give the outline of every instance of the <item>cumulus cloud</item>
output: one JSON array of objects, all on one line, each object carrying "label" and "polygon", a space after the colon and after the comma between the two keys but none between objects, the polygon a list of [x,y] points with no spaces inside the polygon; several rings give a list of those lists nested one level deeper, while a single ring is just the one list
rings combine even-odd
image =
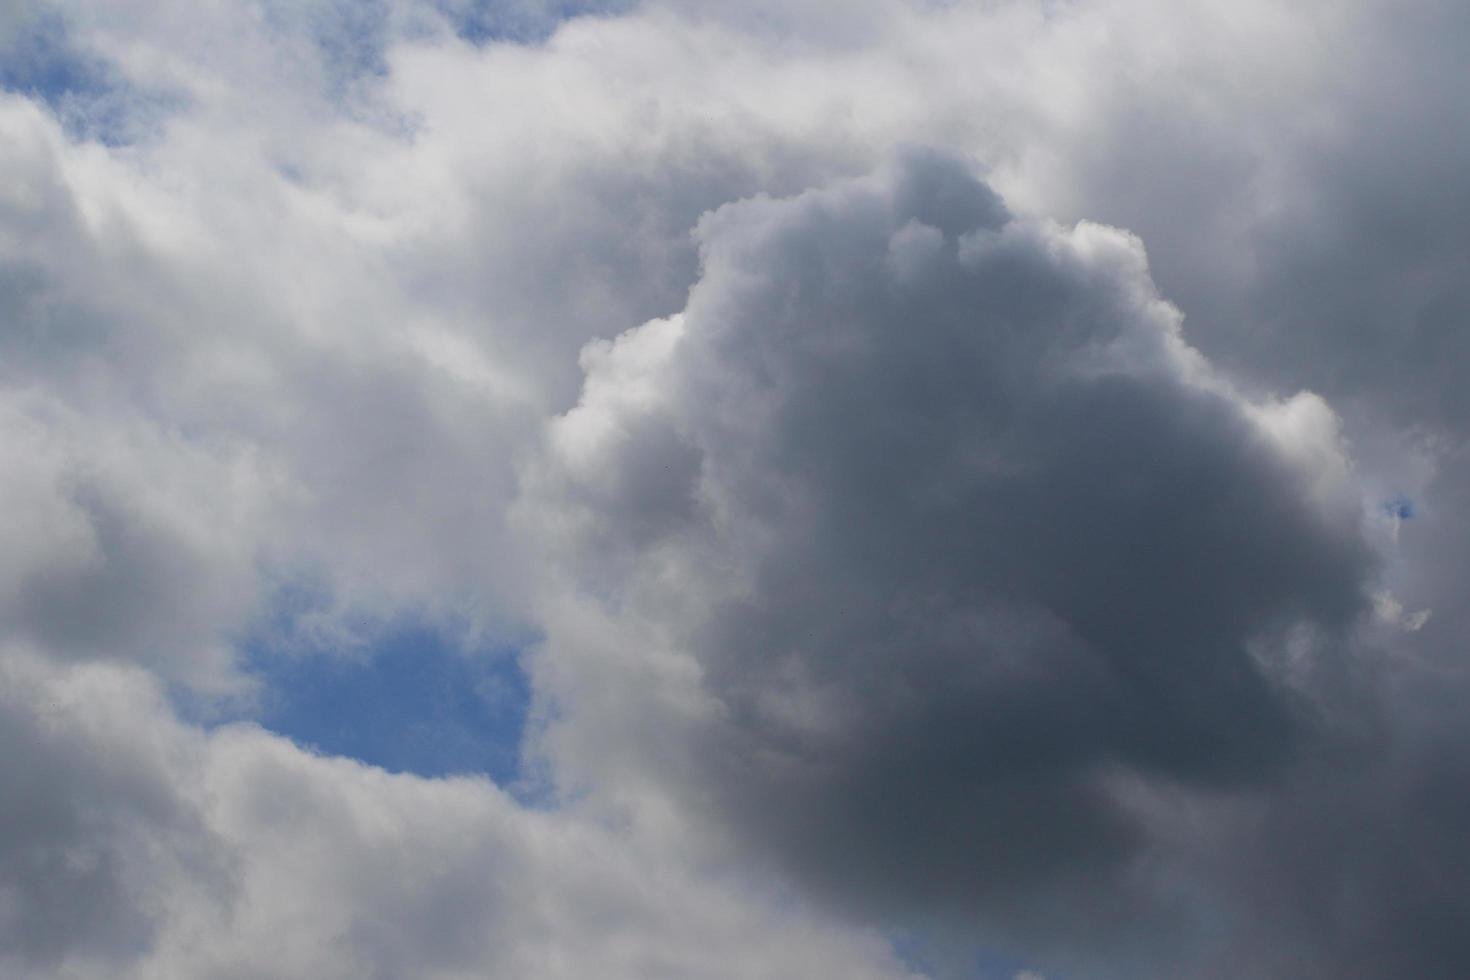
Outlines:
[{"label": "cumulus cloud", "polygon": [[[909,152],[874,176],[785,199],[729,204],[700,223],[703,270],[685,311],[588,350],[584,398],[552,427],[550,460],[533,485],[534,498],[564,500],[542,523],[567,553],[573,579],[611,621],[633,620],[660,640],[659,657],[687,661],[683,699],[650,723],[641,670],[628,670],[616,711],[583,713],[580,683],[591,674],[599,703],[618,679],[579,661],[613,655],[550,617],[546,670],[568,678],[564,721],[549,732],[558,763],[592,783],[629,765],[608,754],[668,762],[651,740],[686,746],[679,768],[652,775],[842,901],[1019,919],[1055,934],[1109,926],[1149,844],[1146,820],[1130,809],[1126,779],[1217,791],[1264,786],[1277,778],[1338,706],[1315,703],[1314,674],[1345,670],[1373,564],[1333,416],[1314,395],[1258,404],[1242,397],[1179,337],[1179,314],[1155,293],[1138,240],[1112,228],[1013,218],[989,189],[948,158]],[[1057,926],[1054,887],[1087,909]]]}]

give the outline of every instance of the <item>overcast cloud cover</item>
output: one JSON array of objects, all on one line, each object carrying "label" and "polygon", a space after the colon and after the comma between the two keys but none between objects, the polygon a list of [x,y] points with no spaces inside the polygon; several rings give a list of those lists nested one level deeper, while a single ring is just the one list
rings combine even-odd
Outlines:
[{"label": "overcast cloud cover", "polygon": [[1213,3],[1175,0],[656,0],[567,4],[527,0],[10,0],[0,17],[0,975],[20,980],[402,978],[1422,978],[1470,976],[1470,613],[1470,130],[1463,118],[1470,8],[1455,0]]}]

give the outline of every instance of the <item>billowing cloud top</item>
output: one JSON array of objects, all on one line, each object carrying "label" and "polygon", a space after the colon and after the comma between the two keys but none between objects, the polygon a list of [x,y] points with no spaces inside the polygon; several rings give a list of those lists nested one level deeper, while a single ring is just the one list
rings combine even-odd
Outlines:
[{"label": "billowing cloud top", "polygon": [[[610,635],[634,622],[649,638],[619,637],[612,646],[688,660],[688,701],[656,727],[643,709],[642,682],[570,666],[565,721],[551,729],[564,768],[597,783],[609,769],[653,763],[659,779],[855,903],[936,902],[1023,918],[1031,889],[1086,883],[1093,917],[1108,914],[1098,882],[1127,873],[1149,833],[1130,799],[1136,780],[1226,790],[1273,780],[1323,721],[1306,678],[1340,651],[1362,610],[1371,563],[1333,414],[1313,395],[1259,405],[1240,396],[1179,338],[1179,313],[1156,295],[1138,240],[1112,228],[1017,219],[955,160],[909,151],[875,175],[781,200],[757,199],[723,207],[699,224],[703,269],[685,311],[588,348],[582,401],[552,426],[550,464],[532,486],[537,502],[559,501],[544,520],[583,594],[597,597]],[[547,659],[608,658],[610,640],[563,633],[552,615]],[[610,716],[584,717],[578,697],[589,678],[627,699]]]},{"label": "billowing cloud top", "polygon": [[1462,124],[1464,3],[1087,0],[788,2],[457,0],[46,3],[0,4],[0,937],[0,975],[21,980],[296,978],[1357,978],[1470,976],[1470,726],[1466,725],[1467,363],[1470,149]]}]

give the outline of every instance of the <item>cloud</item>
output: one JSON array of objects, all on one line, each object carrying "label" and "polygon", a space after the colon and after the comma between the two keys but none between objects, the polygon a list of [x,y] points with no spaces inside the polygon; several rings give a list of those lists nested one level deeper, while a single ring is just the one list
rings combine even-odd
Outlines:
[{"label": "cloud", "polygon": [[[1332,414],[1314,395],[1258,403],[1242,396],[1179,337],[1179,314],[1155,293],[1139,241],[1112,228],[1013,218],[990,190],[949,157],[906,152],[873,176],[790,197],[729,204],[700,223],[702,273],[683,312],[589,349],[584,397],[552,428],[548,460],[530,484],[530,499],[562,503],[531,522],[548,530],[576,589],[609,623],[636,622],[645,640],[591,641],[550,613],[544,670],[563,718],[548,735],[558,771],[618,794],[638,760],[659,771],[643,775],[840,903],[920,919],[935,914],[1011,922],[1028,931],[1099,940],[1151,900],[1139,870],[1151,847],[1149,823],[1128,802],[1127,780],[1210,793],[1269,787],[1319,735],[1314,672],[1343,671],[1375,564]],[[684,665],[673,705],[646,684],[655,656],[662,675]],[[591,661],[621,657],[620,678]]]},{"label": "cloud", "polygon": [[754,885],[694,872],[650,841],[631,838],[585,814],[524,810],[485,779],[421,779],[312,755],[252,726],[227,727],[206,735],[172,720],[155,683],[137,668],[102,665],[55,668],[22,651],[10,650],[0,660],[5,682],[0,724],[12,749],[3,765],[9,792],[0,812],[0,967],[15,977],[463,977],[495,975],[550,977],[780,977],[805,974],[897,979],[905,974],[875,937],[856,934],[810,910],[766,896]]},{"label": "cloud", "polygon": [[[1459,323],[1464,317],[1461,5],[1101,2],[620,3],[57,3],[0,6],[0,715],[17,795],[0,808],[0,973],[25,976],[903,975],[874,924],[963,976],[984,942],[1004,946],[1003,968],[1062,976],[1463,976],[1463,693],[1466,473]],[[561,793],[526,809],[483,780],[423,780],[310,754],[249,725],[206,730],[176,718],[259,717],[278,694],[241,674],[252,643],[304,658],[375,649],[400,622],[422,623],[462,653],[535,637],[531,758]],[[1413,500],[1414,520],[1389,521],[1383,501]]]},{"label": "cloud", "polygon": [[159,919],[214,891],[227,881],[227,861],[197,819],[192,790],[179,777],[189,772],[194,747],[158,719],[163,707],[156,685],[137,669],[97,666],[55,669],[28,651],[11,648],[0,659],[4,680],[0,720],[8,746],[3,776],[10,790],[0,811],[0,962],[8,974],[22,977],[57,975],[73,964],[97,975],[131,960],[146,945]]}]

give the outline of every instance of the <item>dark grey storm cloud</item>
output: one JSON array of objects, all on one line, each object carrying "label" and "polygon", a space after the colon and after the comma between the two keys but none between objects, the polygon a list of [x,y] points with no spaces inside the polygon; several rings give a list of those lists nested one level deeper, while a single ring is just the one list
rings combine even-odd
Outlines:
[{"label": "dark grey storm cloud", "polygon": [[1470,756],[1464,652],[1470,470],[1466,463],[1470,241],[1464,212],[1470,197],[1470,131],[1459,120],[1466,82],[1461,39],[1470,27],[1464,3],[1432,2],[1412,6],[1367,3],[1314,22],[1296,61],[1281,59],[1276,66],[1310,73],[1313,81],[1280,99],[1215,98],[1205,113],[1196,97],[1145,81],[1117,102],[1108,137],[1074,148],[1081,208],[1139,230],[1156,255],[1156,279],[1189,313],[1190,337],[1212,358],[1266,385],[1308,384],[1340,410],[1377,504],[1408,492],[1415,512],[1398,527],[1388,577],[1404,603],[1433,613],[1388,641],[1370,679],[1378,725],[1372,738],[1314,762],[1311,774],[1277,797],[1269,816],[1219,845],[1227,877],[1264,929],[1236,953],[1262,965],[1261,975],[1459,977],[1467,971],[1467,798],[1463,776]]},{"label": "dark grey storm cloud", "polygon": [[1375,567],[1330,411],[1312,395],[1263,404],[1245,400],[1178,336],[1179,314],[1155,294],[1138,241],[1112,228],[1018,220],[957,161],[914,150],[871,177],[781,200],[757,199],[723,207],[700,224],[703,272],[681,317],[652,323],[592,355],[584,401],[558,424],[549,476],[568,502],[565,527],[590,527],[579,569],[584,585],[626,615],[649,618],[698,663],[703,691],[717,707],[693,736],[696,757],[673,788],[841,904],[911,920],[936,915],[1104,946],[1168,911],[1143,870],[1154,846],[1148,818],[1129,801],[1128,780],[1206,795],[1269,792],[1341,725],[1355,645]]}]

